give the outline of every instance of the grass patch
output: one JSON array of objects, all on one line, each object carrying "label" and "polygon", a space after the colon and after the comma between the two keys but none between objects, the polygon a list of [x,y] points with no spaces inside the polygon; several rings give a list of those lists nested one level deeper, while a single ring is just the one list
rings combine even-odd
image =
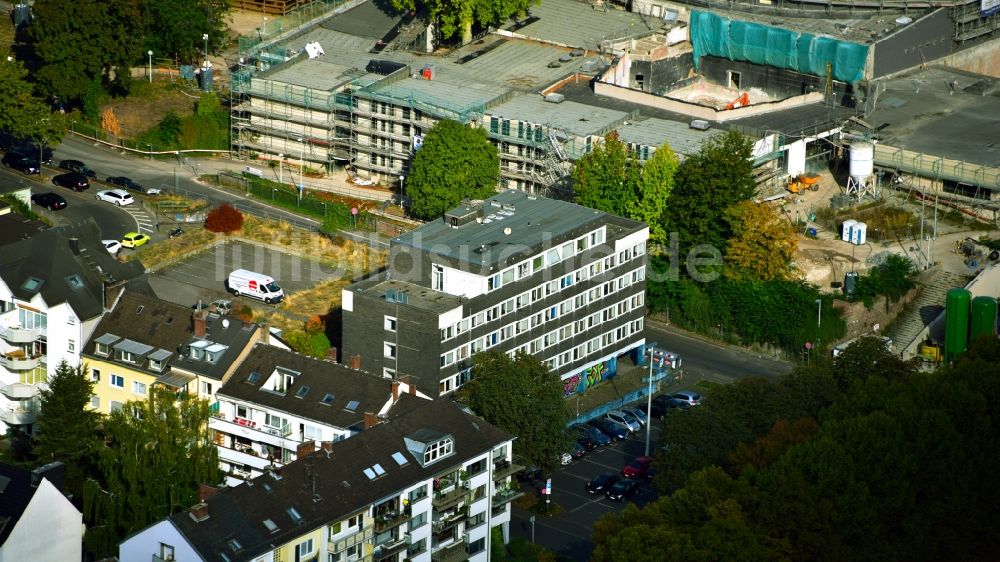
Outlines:
[{"label": "grass patch", "polygon": [[288,247],[305,256],[324,264],[341,268],[348,272],[367,272],[383,266],[387,257],[387,252],[382,250],[373,250],[369,246],[345,239],[332,239],[323,235],[294,228],[288,222],[263,219],[246,215],[241,235],[245,238],[263,243]]},{"label": "grass patch", "polygon": [[694,385],[704,392],[709,393],[722,386],[722,384],[711,381],[702,379]]},{"label": "grass patch", "polygon": [[138,259],[148,268],[154,268],[191,254],[209,248],[220,236],[205,230],[198,224],[193,224],[190,229],[186,229],[184,234],[176,238],[170,239],[157,243],[151,243],[140,247],[133,253],[125,256],[125,260]]},{"label": "grass patch", "polygon": [[318,315],[323,316],[341,305],[342,289],[350,283],[350,279],[342,276],[320,282],[309,289],[297,292],[286,297],[282,304],[283,309],[303,315]]}]

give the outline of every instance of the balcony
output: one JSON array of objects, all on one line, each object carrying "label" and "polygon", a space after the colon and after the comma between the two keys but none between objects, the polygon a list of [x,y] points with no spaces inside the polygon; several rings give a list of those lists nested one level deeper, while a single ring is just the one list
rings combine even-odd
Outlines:
[{"label": "balcony", "polygon": [[16,351],[4,355],[0,355],[0,365],[10,371],[22,371],[31,370],[37,368],[42,361],[43,355],[30,356],[26,356],[22,351],[19,355]]},{"label": "balcony", "polygon": [[12,344],[16,344],[31,343],[35,341],[40,337],[41,333],[40,329],[29,329],[18,327],[0,326],[0,338]]},{"label": "balcony", "polygon": [[229,448],[222,446],[217,446],[219,456],[220,460],[234,464],[250,466],[258,470],[263,470],[272,464],[270,460],[265,456],[263,456],[258,452],[248,448],[241,450],[237,448]]},{"label": "balcony", "polygon": [[29,425],[34,423],[37,419],[37,412],[34,410],[28,410],[16,407],[11,407],[0,411],[0,421],[2,421],[9,425]]},{"label": "balcony", "polygon": [[444,515],[438,519],[432,521],[432,529],[434,533],[441,533],[449,529],[454,527],[459,523],[467,518],[468,514],[467,508],[463,508],[451,513]]},{"label": "balcony", "polygon": [[407,532],[396,537],[392,537],[388,540],[382,543],[375,545],[374,552],[374,556],[376,560],[390,557],[408,547],[410,543],[410,536]]},{"label": "balcony", "polygon": [[432,504],[435,509],[442,510],[458,503],[464,499],[468,495],[468,490],[461,486],[455,487],[446,487],[441,491],[435,492]]},{"label": "balcony", "polygon": [[209,417],[209,429],[232,436],[239,436],[254,441],[289,450],[295,451],[300,442],[299,440],[287,438],[292,433],[289,425],[279,429],[265,426],[240,418],[230,422],[222,413]]},{"label": "balcony", "polygon": [[328,543],[328,549],[330,553],[341,553],[351,547],[369,542],[373,539],[373,527],[369,525],[350,535],[337,540],[330,540]]},{"label": "balcony", "polygon": [[0,392],[6,397],[12,400],[24,400],[36,397],[39,393],[39,387],[35,384],[15,383],[0,385]]},{"label": "balcony", "polygon": [[457,562],[469,559],[466,551],[466,547],[464,541],[459,541],[454,544],[450,545],[439,550],[434,551],[431,556],[431,560],[434,562]]},{"label": "balcony", "polygon": [[376,533],[381,533],[398,526],[404,523],[410,519],[410,508],[406,507],[401,513],[390,512],[376,516],[374,527]]},{"label": "balcony", "polygon": [[505,460],[495,461],[494,464],[493,481],[499,481],[515,474],[524,468],[524,466],[513,463],[511,461],[504,459]]},{"label": "balcony", "polygon": [[492,507],[497,508],[505,504],[513,501],[524,494],[524,491],[507,488],[498,490],[493,496],[492,501]]}]

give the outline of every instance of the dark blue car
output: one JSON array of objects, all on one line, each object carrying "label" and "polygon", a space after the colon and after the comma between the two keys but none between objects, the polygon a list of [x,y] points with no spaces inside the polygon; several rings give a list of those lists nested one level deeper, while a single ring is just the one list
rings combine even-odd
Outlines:
[{"label": "dark blue car", "polygon": [[596,427],[583,424],[575,424],[570,428],[577,432],[577,433],[580,438],[587,438],[597,446],[602,447],[608,445],[612,442],[611,438]]},{"label": "dark blue car", "polygon": [[625,427],[610,420],[602,418],[589,421],[589,425],[595,427],[612,439],[619,440],[619,441],[627,439],[629,437],[630,433]]}]

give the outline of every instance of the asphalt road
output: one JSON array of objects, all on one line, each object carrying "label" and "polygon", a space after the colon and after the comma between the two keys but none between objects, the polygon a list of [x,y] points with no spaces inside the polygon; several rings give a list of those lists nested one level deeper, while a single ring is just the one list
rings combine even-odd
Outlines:
[{"label": "asphalt road", "polygon": [[789,372],[793,366],[786,362],[770,357],[752,353],[742,348],[721,344],[689,333],[665,324],[653,321],[647,318],[645,324],[645,335],[647,342],[657,342],[662,348],[680,355],[685,378],[692,379],[703,379],[719,383],[727,383],[741,377],[750,376],[774,376]]}]

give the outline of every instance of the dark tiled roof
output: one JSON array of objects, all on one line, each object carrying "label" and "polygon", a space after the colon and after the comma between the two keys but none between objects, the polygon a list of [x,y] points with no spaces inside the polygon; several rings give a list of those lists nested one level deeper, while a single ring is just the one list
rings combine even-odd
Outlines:
[{"label": "dark tiled roof", "polygon": [[[228,346],[222,356],[214,363],[203,360],[194,359],[188,354],[177,357],[170,363],[173,368],[179,368],[195,374],[221,381],[226,372],[244,349],[253,341],[260,327],[255,324],[248,324],[234,317],[209,314],[207,322],[207,335],[203,339],[210,342]],[[189,344],[202,339],[191,336]]]},{"label": "dark tiled roof", "polygon": [[[254,403],[269,408],[338,427],[345,428],[364,423],[364,412],[377,412],[391,397],[391,380],[341,365],[315,359],[265,344],[256,344],[229,381],[220,388],[218,394],[237,400]],[[260,389],[277,366],[301,373],[283,395]],[[249,375],[255,372],[261,376],[254,384],[247,380]],[[359,402],[353,413],[344,408],[352,401]],[[329,405],[321,402],[328,393],[335,397]],[[300,398],[299,393],[303,387],[308,387],[308,392]]]},{"label": "dark tiled roof", "polygon": [[193,336],[191,309],[128,289],[121,298],[113,310],[106,314],[95,329],[92,337],[85,347],[82,355],[95,359],[108,360],[104,357],[95,355],[95,340],[106,334],[111,334],[134,341],[171,352],[171,357],[164,362],[169,364],[176,354],[178,347],[190,341]]},{"label": "dark tiled roof", "polygon": [[0,463],[0,545],[4,544],[7,539],[33,497],[41,478],[48,478],[55,487],[61,491],[64,468],[61,463],[55,463],[41,467],[32,471],[4,463]]},{"label": "dark tiled roof", "polygon": [[[47,225],[39,221],[28,219],[17,213],[13,212],[0,215],[0,246],[26,239],[46,229]],[[6,205],[0,202],[0,212]]]},{"label": "dark tiled roof", "polygon": [[[0,253],[0,276],[18,299],[28,302],[39,292],[48,307],[67,302],[79,318],[86,321],[104,313],[104,284],[144,277],[144,267],[139,261],[118,262],[100,244],[100,231],[92,220],[80,224],[45,230],[28,239],[6,245]],[[71,241],[74,237],[78,241],[79,252],[71,248]],[[42,280],[40,284],[31,281]]]},{"label": "dark tiled roof", "polygon": [[[481,419],[464,412],[448,400],[427,401],[406,395],[400,398],[401,413],[394,415],[391,423],[383,423],[352,438],[333,443],[329,452],[321,450],[289,464],[279,470],[280,480],[268,474],[257,477],[248,484],[226,489],[207,499],[208,518],[197,523],[187,510],[172,515],[170,519],[205,560],[222,560],[218,553],[225,552],[232,559],[248,559],[268,551],[328,522],[343,519],[417,482],[428,480],[510,439],[509,435]],[[453,436],[455,453],[424,469],[407,449],[403,439],[423,429],[429,429]],[[383,476],[370,481],[361,471],[378,463],[386,470]],[[400,452],[409,462],[401,467],[391,458],[394,452]],[[243,548],[234,554],[226,545],[235,538]],[[272,520],[279,530],[272,533],[265,528],[263,520]],[[287,509],[294,508],[301,516],[301,523],[294,522]]]}]

